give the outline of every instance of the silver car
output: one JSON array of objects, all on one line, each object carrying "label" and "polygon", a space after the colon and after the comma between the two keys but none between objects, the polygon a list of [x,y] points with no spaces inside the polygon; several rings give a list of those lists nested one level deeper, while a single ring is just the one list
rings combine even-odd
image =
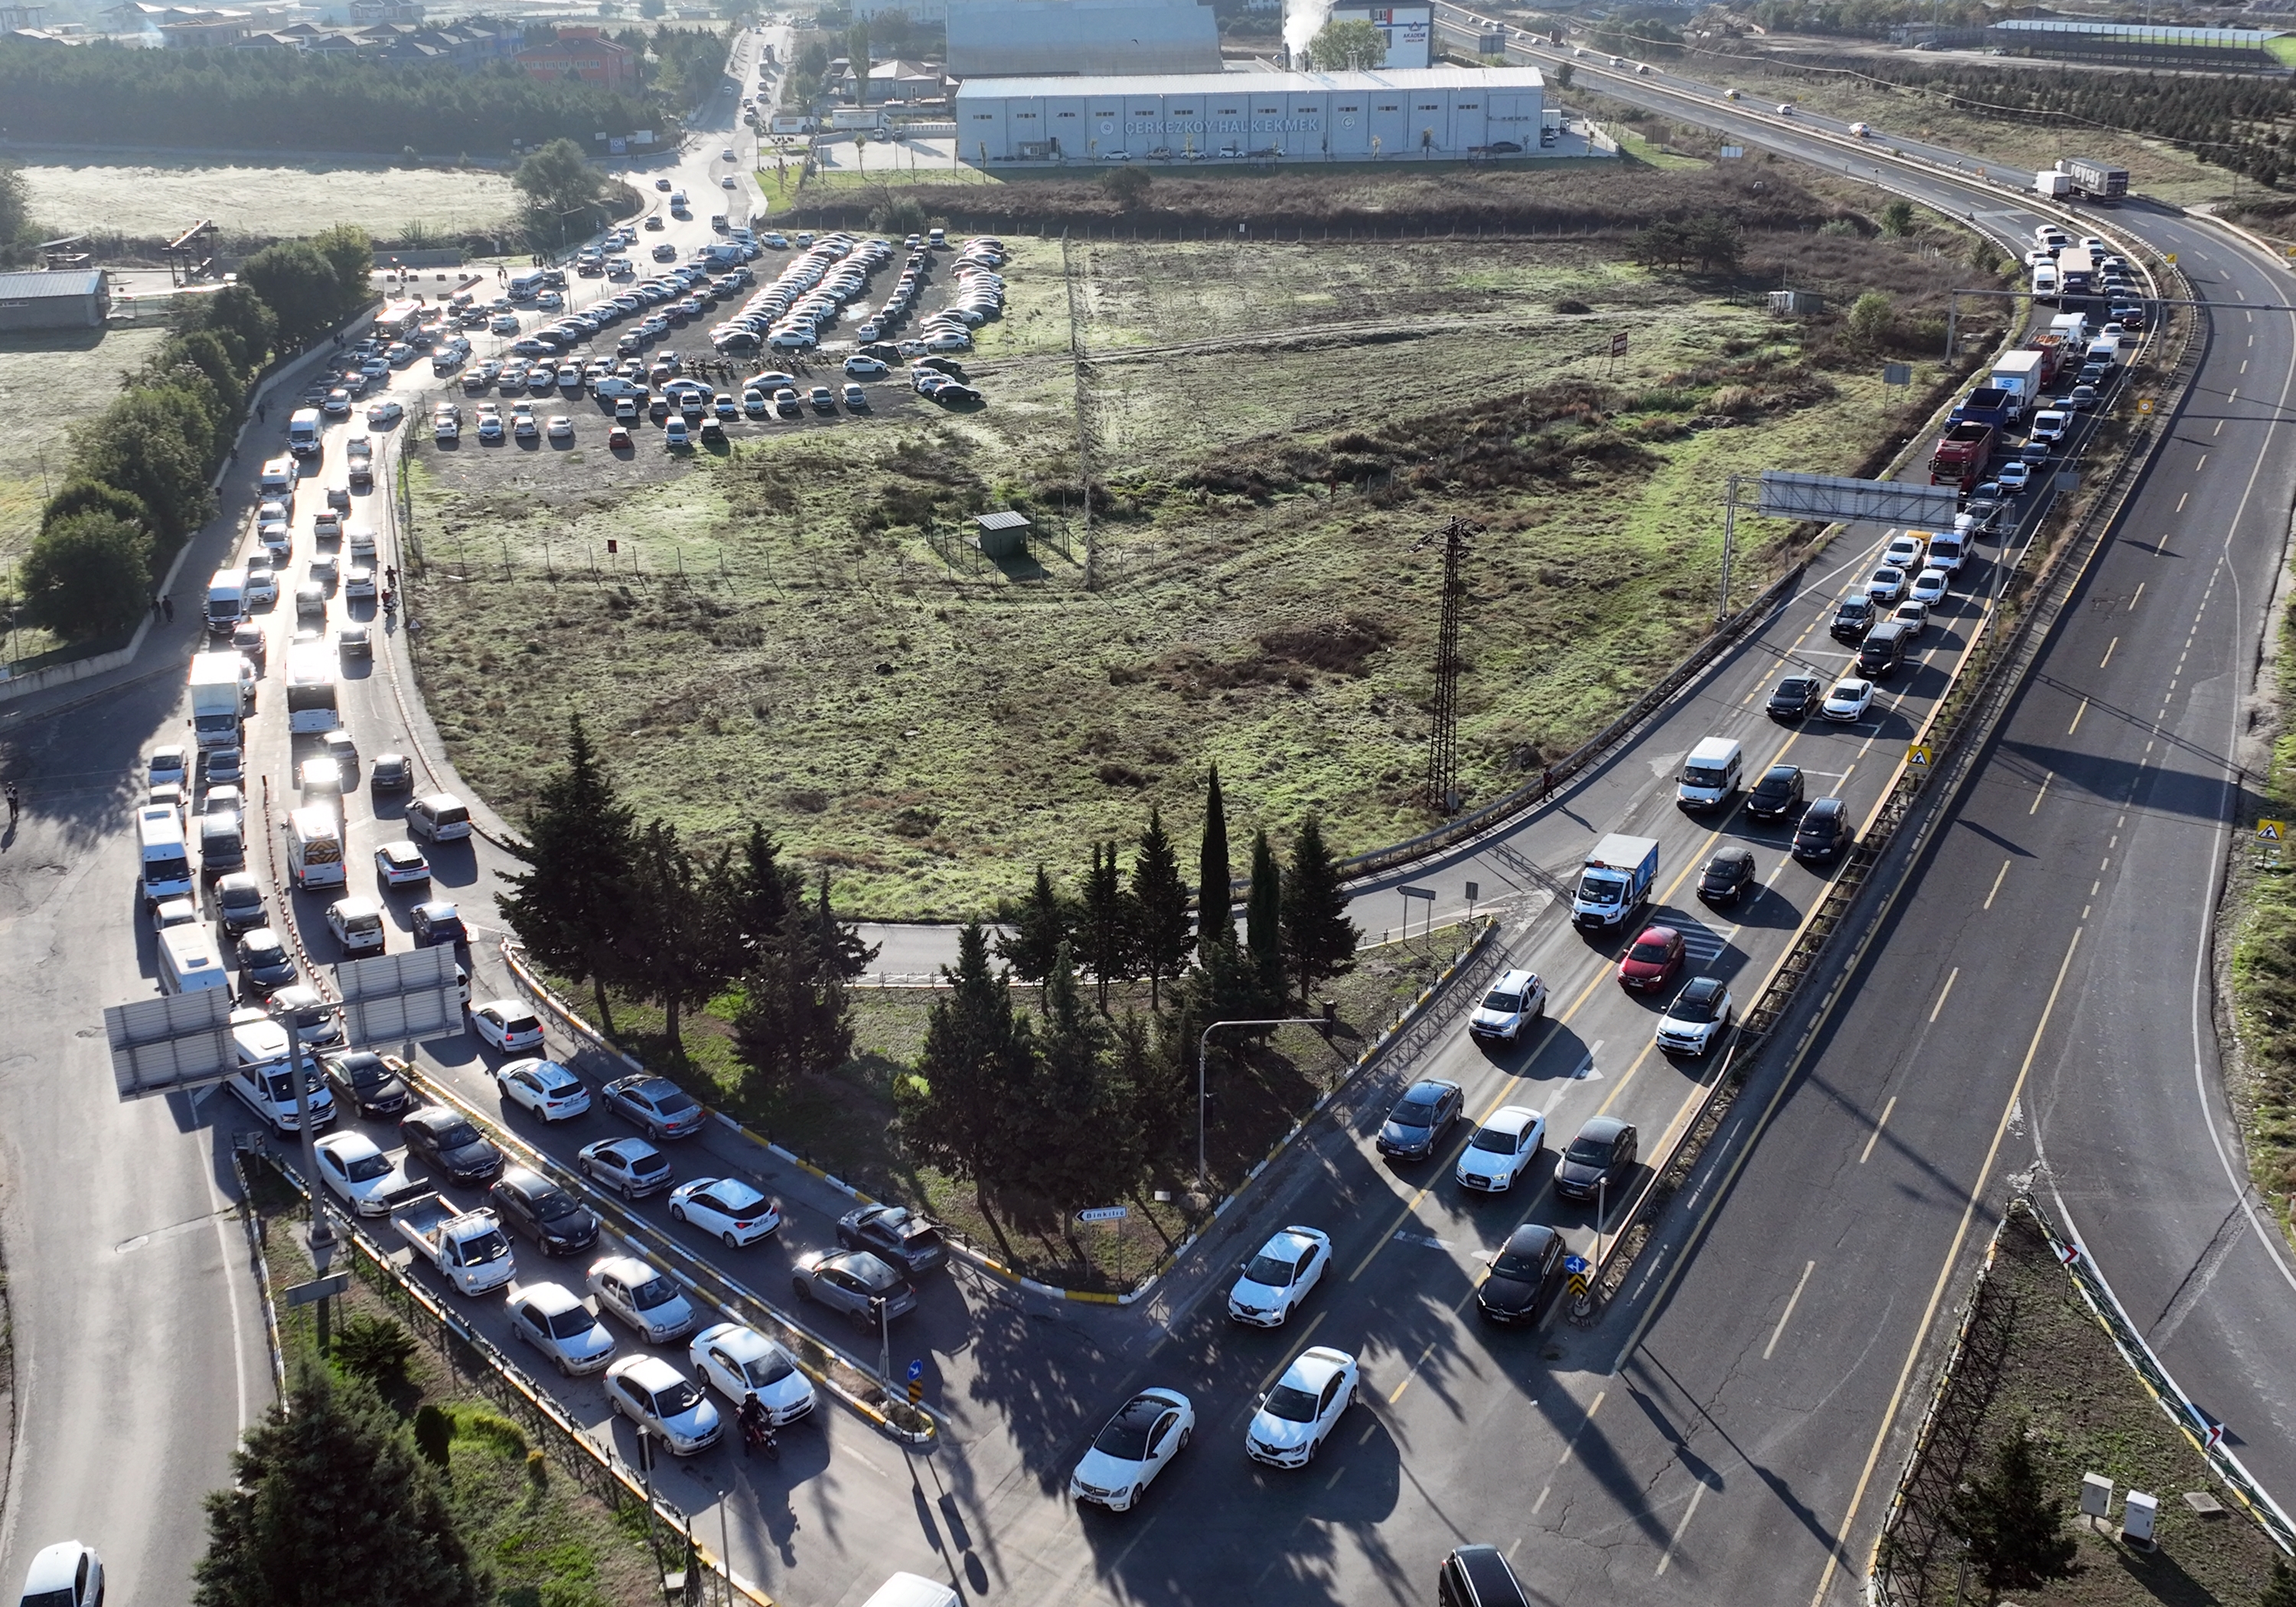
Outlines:
[{"label": "silver car", "polygon": [[571,1377],[603,1371],[612,1358],[614,1338],[583,1300],[554,1282],[526,1285],[507,1298],[506,1304],[512,1325],[521,1337],[547,1357],[562,1374]]},{"label": "silver car", "polygon": [[916,1299],[914,1288],[886,1262],[869,1251],[815,1252],[800,1255],[792,1275],[793,1291],[800,1300],[816,1300],[870,1325],[900,1316],[914,1308]]}]

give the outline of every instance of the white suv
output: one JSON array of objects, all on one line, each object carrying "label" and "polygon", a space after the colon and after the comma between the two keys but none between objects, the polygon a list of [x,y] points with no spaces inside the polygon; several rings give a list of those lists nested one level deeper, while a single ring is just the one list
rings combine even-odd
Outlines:
[{"label": "white suv", "polygon": [[1517,1042],[1523,1029],[1543,1017],[1547,1001],[1547,988],[1539,977],[1529,971],[1515,970],[1503,973],[1470,1019],[1469,1030],[1472,1037]]}]

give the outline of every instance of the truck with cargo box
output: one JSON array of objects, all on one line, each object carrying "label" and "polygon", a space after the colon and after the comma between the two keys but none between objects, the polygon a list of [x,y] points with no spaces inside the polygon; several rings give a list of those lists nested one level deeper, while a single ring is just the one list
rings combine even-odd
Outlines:
[{"label": "truck with cargo box", "polygon": [[1600,840],[1584,862],[1573,900],[1573,922],[1584,931],[1603,931],[1620,925],[1647,900],[1658,871],[1659,844],[1654,839],[1612,833]]},{"label": "truck with cargo box", "polygon": [[1971,422],[1950,426],[1936,445],[1930,464],[1931,484],[1954,484],[1965,493],[1972,490],[1980,482],[1993,454],[1997,432],[1993,425]]}]

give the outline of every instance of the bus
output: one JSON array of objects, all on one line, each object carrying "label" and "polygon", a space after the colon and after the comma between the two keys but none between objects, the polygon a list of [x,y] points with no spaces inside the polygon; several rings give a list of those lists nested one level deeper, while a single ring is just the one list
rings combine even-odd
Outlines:
[{"label": "bus", "polygon": [[373,321],[373,330],[376,338],[387,340],[405,340],[421,323],[427,309],[419,299],[386,302]]},{"label": "bus", "polygon": [[300,734],[323,733],[336,728],[340,723],[337,709],[336,664],[332,648],[324,641],[291,645],[286,658],[286,700],[291,734]]},{"label": "bus", "polygon": [[508,297],[514,301],[533,300],[546,285],[546,276],[541,269],[519,272],[510,276],[507,285]]}]

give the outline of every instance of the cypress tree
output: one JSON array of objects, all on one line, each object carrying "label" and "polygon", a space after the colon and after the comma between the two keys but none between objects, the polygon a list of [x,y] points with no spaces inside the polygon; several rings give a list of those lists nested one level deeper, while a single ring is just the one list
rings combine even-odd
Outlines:
[{"label": "cypress tree", "polygon": [[1259,991],[1279,1004],[1284,996],[1284,968],[1282,924],[1283,878],[1275,853],[1264,828],[1255,833],[1246,915],[1246,948],[1252,977]]},{"label": "cypress tree", "polygon": [[1303,1000],[1310,998],[1318,981],[1350,972],[1360,932],[1346,914],[1347,899],[1337,865],[1324,843],[1318,818],[1311,815],[1303,823],[1293,846],[1292,866],[1284,880],[1282,898],[1283,946],[1285,962]]},{"label": "cypress tree", "polygon": [[1093,866],[1086,883],[1077,929],[1085,961],[1095,977],[1098,1007],[1106,1011],[1111,980],[1132,974],[1136,945],[1137,912],[1120,873],[1115,842],[1093,845]]},{"label": "cypress tree", "polygon": [[897,1084],[897,1103],[906,1146],[919,1160],[972,1185],[984,1215],[1003,1242],[1003,1231],[989,1206],[989,1195],[1010,1181],[1007,1168],[1017,1145],[1013,1118],[1014,1095],[1027,1082],[1029,1035],[1013,1012],[1007,972],[991,970],[988,932],[977,920],[961,930],[957,963],[941,972],[951,987],[932,1003],[916,1073]]},{"label": "cypress tree", "polygon": [[1152,805],[1148,825],[1139,840],[1131,874],[1131,898],[1135,907],[1137,961],[1152,983],[1152,1010],[1160,1008],[1160,982],[1166,978],[1179,975],[1194,944],[1190,930],[1186,887],[1181,877],[1173,844],[1161,824],[1160,811]]},{"label": "cypress tree", "polygon": [[1197,906],[1198,940],[1234,941],[1229,847],[1222,791],[1216,764],[1209,768],[1204,817],[1201,843]]},{"label": "cypress tree", "polygon": [[1988,1589],[1997,1596],[2004,1591],[2034,1589],[2052,1579],[2068,1577],[2074,1570],[2079,1541],[2064,1530],[2064,1504],[2047,1497],[2024,1424],[2019,1423],[1995,1448],[1991,1475],[1969,1480],[1956,1492],[1947,1515],[1947,1528],[1969,1544],[1971,1557]]},{"label": "cypress tree", "polygon": [[1070,939],[1075,915],[1068,901],[1062,898],[1040,863],[1030,891],[1020,906],[1000,908],[999,920],[1007,930],[996,941],[996,953],[1022,981],[1041,984],[1050,976],[1060,946]]},{"label": "cypress tree", "polygon": [[570,717],[566,765],[545,783],[526,819],[526,842],[520,853],[532,869],[505,877],[511,890],[498,902],[504,920],[535,962],[552,973],[592,984],[600,1028],[611,1033],[613,1026],[606,988],[616,978],[615,934],[621,923],[636,831],[635,810],[621,803],[578,714]]}]

